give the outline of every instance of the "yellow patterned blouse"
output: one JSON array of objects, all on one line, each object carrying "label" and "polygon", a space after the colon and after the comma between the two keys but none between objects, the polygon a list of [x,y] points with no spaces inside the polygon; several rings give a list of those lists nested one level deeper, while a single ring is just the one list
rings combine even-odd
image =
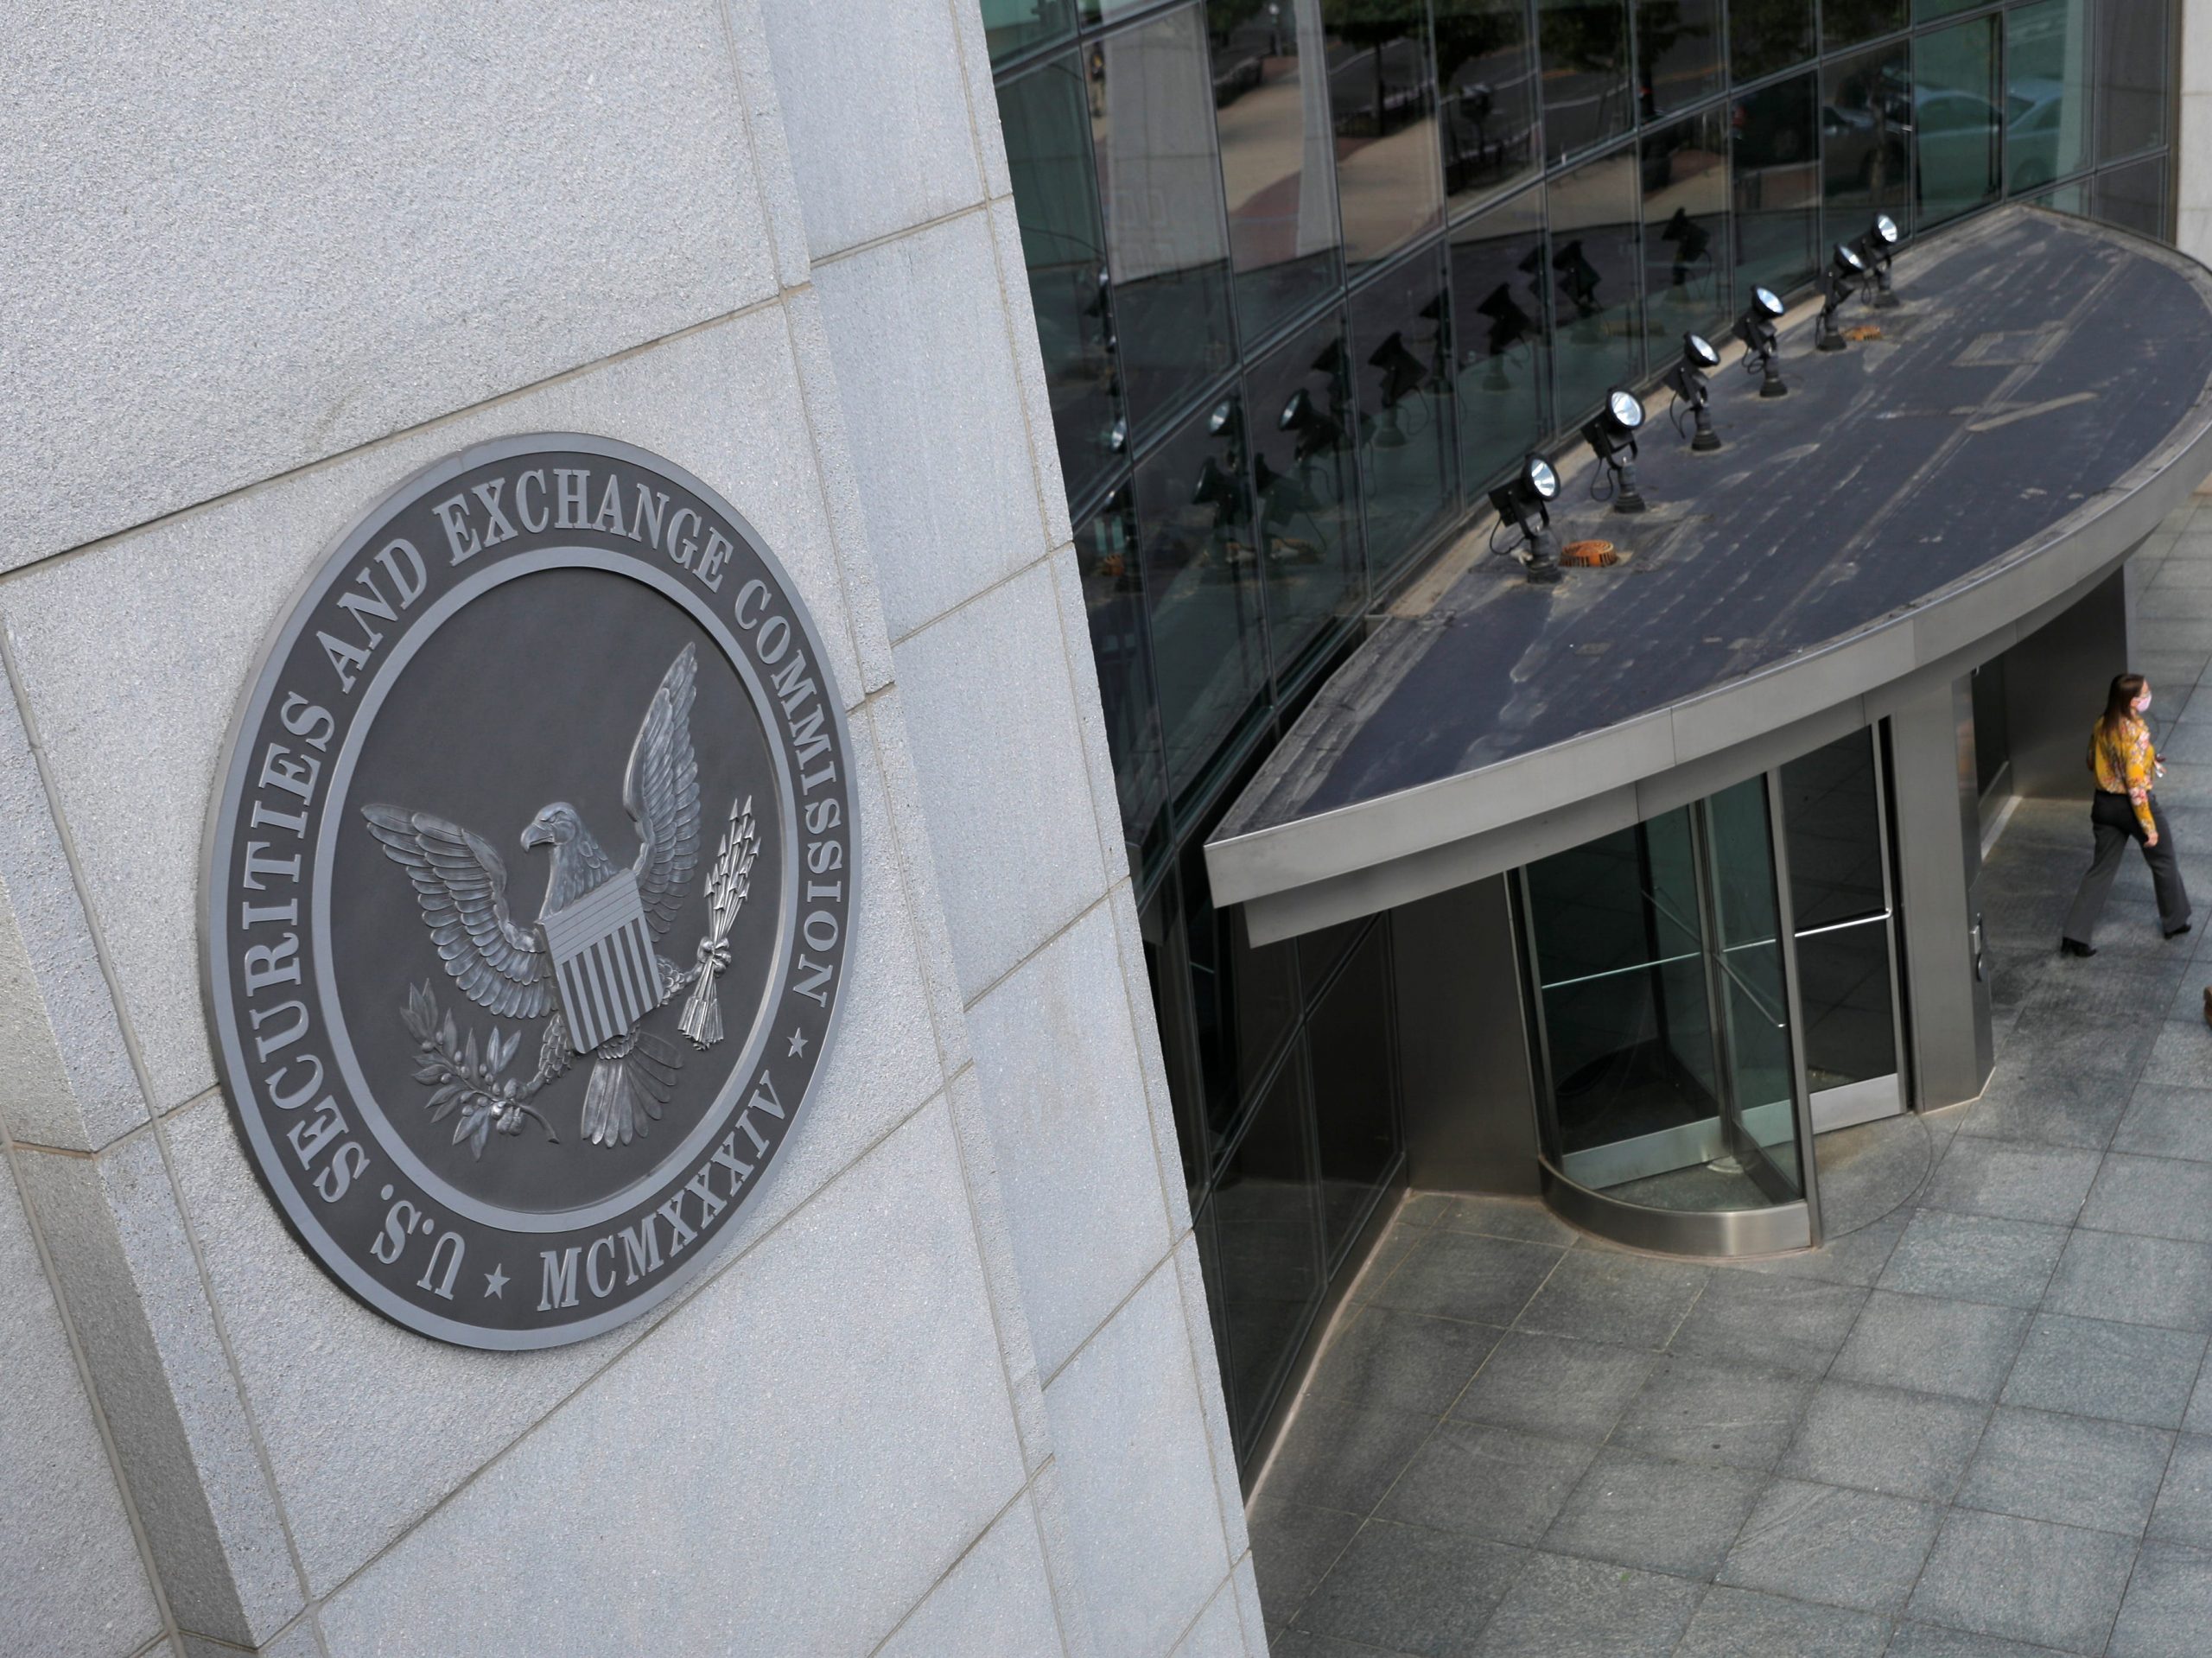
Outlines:
[{"label": "yellow patterned blouse", "polygon": [[2146,722],[2132,716],[2121,722],[2117,736],[2109,738],[2101,724],[2093,734],[2091,758],[2097,789],[2110,793],[2125,793],[2129,797],[2137,819],[2146,836],[2156,832],[2148,796],[2158,764]]}]

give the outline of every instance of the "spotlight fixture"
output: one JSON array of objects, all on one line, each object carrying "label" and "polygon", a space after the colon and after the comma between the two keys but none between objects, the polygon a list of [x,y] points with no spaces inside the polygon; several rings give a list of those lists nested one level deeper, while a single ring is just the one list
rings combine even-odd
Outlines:
[{"label": "spotlight fixture", "polygon": [[1866,260],[1849,244],[1839,244],[1834,247],[1825,280],[1825,297],[1815,330],[1815,349],[1821,352],[1839,352],[1847,349],[1847,342],[1835,325],[1835,314],[1841,304],[1856,294],[1869,273]]},{"label": "spotlight fixture", "polygon": [[[1503,358],[1511,348],[1535,335],[1536,326],[1532,319],[1517,303],[1508,283],[1500,283],[1475,308],[1478,314],[1491,320],[1484,353],[1489,358],[1490,370],[1482,384],[1484,390],[1497,391],[1510,391],[1511,384],[1504,371]],[[1469,351],[1467,366],[1471,366],[1476,353]]]},{"label": "spotlight fixture", "polygon": [[1377,448],[1403,448],[1408,440],[1400,423],[1399,405],[1405,398],[1421,387],[1427,374],[1423,364],[1405,344],[1401,332],[1393,331],[1367,359],[1370,366],[1382,371],[1382,379],[1380,403],[1382,416],[1372,438]]},{"label": "spotlight fixture", "polygon": [[1689,216],[1686,206],[1678,206],[1673,216],[1659,233],[1661,239],[1675,245],[1669,287],[1678,290],[1686,287],[1690,268],[1707,257],[1710,245],[1710,232]]},{"label": "spotlight fixture", "polygon": [[[1631,393],[1618,386],[1608,392],[1603,410],[1581,428],[1581,434],[1610,475],[1613,511],[1635,514],[1647,510],[1648,504],[1638,491],[1634,467],[1638,447],[1635,435],[1644,421],[1642,403]],[[1593,478],[1592,498],[1598,498]]]},{"label": "spotlight fixture", "polygon": [[1762,375],[1758,396],[1767,399],[1787,395],[1788,390],[1776,365],[1778,337],[1776,324],[1785,313],[1783,303],[1773,291],[1762,286],[1753,289],[1752,302],[1734,323],[1732,332],[1747,347],[1743,364],[1745,372]]},{"label": "spotlight fixture", "polygon": [[1871,308],[1892,308],[1902,303],[1891,285],[1890,268],[1894,251],[1903,238],[1897,222],[1887,213],[1877,213],[1871,226],[1853,245],[1872,272],[1877,289],[1867,300]]},{"label": "spotlight fixture", "polygon": [[1300,388],[1286,402],[1277,421],[1278,429],[1296,434],[1296,461],[1300,463],[1332,447],[1343,437],[1343,429],[1334,416],[1319,405],[1306,389]]},{"label": "spotlight fixture", "polygon": [[1559,276],[1559,288],[1574,308],[1576,336],[1596,342],[1603,340],[1604,331],[1599,318],[1601,308],[1597,295],[1603,276],[1585,254],[1582,239],[1574,238],[1560,247],[1552,259],[1552,268]]},{"label": "spotlight fixture", "polygon": [[1692,331],[1683,335],[1681,356],[1668,372],[1664,379],[1681,404],[1691,410],[1695,429],[1690,447],[1694,452],[1707,452],[1721,448],[1722,443],[1712,426],[1707,408],[1710,392],[1707,372],[1719,365],[1719,353],[1706,339]]},{"label": "spotlight fixture", "polygon": [[1557,583],[1561,577],[1558,552],[1549,525],[1548,505],[1560,493],[1560,482],[1554,467],[1541,455],[1529,454],[1514,480],[1489,492],[1489,499],[1498,514],[1501,530],[1509,525],[1519,533],[1520,542],[1516,547],[1500,548],[1493,530],[1492,549],[1522,559],[1529,581],[1540,584]]}]

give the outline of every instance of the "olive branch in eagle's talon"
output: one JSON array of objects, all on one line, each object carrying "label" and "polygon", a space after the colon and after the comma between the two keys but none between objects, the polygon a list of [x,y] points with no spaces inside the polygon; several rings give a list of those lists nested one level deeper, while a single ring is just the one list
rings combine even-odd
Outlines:
[{"label": "olive branch in eagle's talon", "polygon": [[750,795],[741,803],[734,800],[729,820],[704,886],[709,910],[708,931],[698,943],[696,963],[680,978],[695,981],[678,1025],[699,1048],[710,1048],[722,1040],[724,1031],[715,981],[727,969],[732,956],[728,939],[735,918],[749,894],[750,873],[760,848]]},{"label": "olive branch in eagle's talon", "polygon": [[463,1040],[449,1012],[442,1018],[429,982],[410,988],[403,1020],[419,1049],[416,1080],[435,1089],[427,1102],[434,1123],[460,1108],[461,1115],[453,1136],[454,1144],[468,1139],[473,1154],[480,1159],[492,1129],[511,1135],[520,1133],[525,1118],[537,1121],[552,1142],[559,1139],[548,1121],[528,1102],[546,1079],[543,1069],[526,1084],[499,1076],[518,1050],[521,1031],[503,1034],[496,1026],[480,1051],[474,1030]]}]

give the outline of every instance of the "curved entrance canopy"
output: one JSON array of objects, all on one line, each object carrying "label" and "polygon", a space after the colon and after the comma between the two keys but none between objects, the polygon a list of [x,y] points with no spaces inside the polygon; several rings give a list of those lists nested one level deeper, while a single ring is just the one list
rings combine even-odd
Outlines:
[{"label": "curved entrance canopy", "polygon": [[1535,587],[1510,559],[1489,556],[1484,523],[1382,617],[1361,650],[1325,687],[1230,811],[1205,851],[1216,903],[1243,903],[1255,943],[1272,941],[1455,887],[1681,805],[1884,715],[1934,681],[1952,679],[2033,631],[2103,576],[2212,468],[2212,273],[2160,246],[2084,221],[2013,206],[1908,250],[1895,264],[1903,309],[1848,312],[1882,336],[1815,355],[1805,322],[1783,336],[1788,397],[1767,401],[1731,365],[1714,373],[1712,410],[1726,448],[1694,454],[1658,417],[1645,422],[1639,472],[1649,512],[1619,516],[1587,499],[1588,468],[1568,473],[1553,519],[1560,541],[1599,536],[1620,545],[1623,562]]}]

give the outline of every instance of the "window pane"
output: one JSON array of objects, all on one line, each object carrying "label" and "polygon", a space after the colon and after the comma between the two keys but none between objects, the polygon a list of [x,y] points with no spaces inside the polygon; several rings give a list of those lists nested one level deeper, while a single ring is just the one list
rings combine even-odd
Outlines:
[{"label": "window pane", "polygon": [[1325,1256],[1332,1261],[1350,1243],[1370,1211],[1375,1194],[1398,1157],[1401,1145],[1397,1115],[1387,923],[1374,924],[1308,1023]]},{"label": "window pane", "polygon": [[1313,302],[1335,283],[1339,232],[1331,125],[1326,106],[1326,53],[1314,0],[1254,9],[1248,0],[1214,0],[1209,10],[1216,112],[1240,332],[1249,343]]},{"label": "window pane", "polygon": [[1192,5],[1103,40],[1090,48],[1091,115],[1112,283],[1112,302],[1130,420],[1141,431],[1227,368],[1231,359],[1227,232],[1221,216],[1219,167],[1214,143],[1211,72],[1200,11]]},{"label": "window pane", "polygon": [[2094,217],[2103,222],[2159,238],[2164,236],[2164,194],[2166,162],[2163,156],[2141,161],[2098,175],[2094,180]]},{"label": "window pane", "polygon": [[1811,58],[1814,52],[1814,7],[1811,0],[1730,0],[1730,57],[1733,79],[1740,83],[1783,70]]},{"label": "window pane", "polygon": [[1446,340],[1446,291],[1441,251],[1416,257],[1357,294],[1352,303],[1353,372],[1357,392],[1360,467],[1370,565],[1377,587],[1453,511],[1456,460]]},{"label": "window pane", "polygon": [[[1916,24],[1931,22],[1988,3],[1988,0],[1912,0],[1912,22]],[[2139,0],[2118,0],[2121,4],[2136,3]]]},{"label": "window pane", "polygon": [[1913,46],[1920,226],[1934,226],[1994,200],[1998,193],[2001,123],[1996,107],[1998,60],[1997,20],[1986,16],[1918,37]]},{"label": "window pane", "polygon": [[1861,731],[1786,763],[1781,769],[1783,816],[1789,849],[1794,926],[1801,933],[1886,910],[1883,867],[1883,829],[1872,732]]},{"label": "window pane", "polygon": [[1302,331],[1247,372],[1267,601],[1274,670],[1279,680],[1290,678],[1338,622],[1358,614],[1367,598],[1351,413],[1350,361],[1341,318],[1334,315]]},{"label": "window pane", "polygon": [[1562,428],[1578,422],[1600,402],[1610,385],[1635,378],[1639,360],[1637,283],[1639,257],[1636,222],[1637,152],[1629,147],[1554,179],[1549,184],[1551,295],[1554,321],[1553,341],[1556,380],[1554,421]]},{"label": "window pane", "polygon": [[1827,244],[1854,238],[1868,227],[1876,212],[1888,212],[1902,224],[1907,221],[1909,163],[1906,147],[1911,125],[1907,49],[1902,43],[1833,61],[1822,68],[1821,127],[1823,194]]},{"label": "window pane", "polygon": [[1104,254],[1086,124],[1085,89],[1072,51],[1000,85],[997,96],[1063,479],[1071,503],[1084,499],[1116,463],[1127,435],[1111,342]]},{"label": "window pane", "polygon": [[1243,415],[1236,398],[1229,397],[1186,422],[1135,468],[1135,504],[1170,785],[1179,791],[1203,774],[1224,743],[1253,715],[1267,677],[1267,660],[1243,452]]},{"label": "window pane", "polygon": [[1819,203],[1815,76],[1808,73],[1757,90],[1738,100],[1733,109],[1734,292],[1747,295],[1754,285],[1764,285],[1783,294],[1810,280],[1820,267],[1816,247]]},{"label": "window pane", "polygon": [[1297,1020],[1300,994],[1294,947],[1286,942],[1255,949],[1250,944],[1241,905],[1224,914],[1213,910],[1200,848],[1195,840],[1182,855],[1180,887],[1185,911],[1193,1026],[1205,1096],[1205,1115],[1211,1144],[1217,1146],[1234,1131],[1240,1106],[1257,1083]]},{"label": "window pane", "polygon": [[1645,270],[1646,325],[1654,340],[1652,361],[1672,360],[1684,331],[1696,331],[1719,342],[1731,314],[1726,266],[1728,206],[1727,128],[1718,111],[1681,120],[1648,134],[1642,142]]},{"label": "window pane", "polygon": [[1141,870],[1165,839],[1167,790],[1157,708],[1154,702],[1147,618],[1135,519],[1126,486],[1114,492],[1101,510],[1078,527],[1076,537],[1077,562],[1131,867]]},{"label": "window pane", "polygon": [[2096,60],[2099,160],[2103,162],[2126,158],[2161,145],[2166,139],[2165,98],[2170,70],[2166,45],[2168,5],[2162,0],[2107,0],[2098,7],[2098,48]]},{"label": "window pane", "polygon": [[1203,1114],[1203,1089],[1195,1069],[1194,1037],[1188,990],[1188,962],[1184,953],[1183,923],[1175,875],[1171,869],[1140,915],[1140,928],[1186,1187],[1194,1205],[1205,1173],[1206,1143]]},{"label": "window pane", "polygon": [[1380,259],[1441,221],[1441,175],[1424,0],[1323,0],[1322,11],[1333,42],[1329,76],[1346,259],[1356,265]]},{"label": "window pane", "polygon": [[2081,169],[2090,162],[2088,0],[2040,0],[2006,14],[2005,45],[2007,190],[2020,194]]},{"label": "window pane", "polygon": [[1532,48],[1526,25],[1524,0],[1434,0],[1433,32],[1441,99],[1440,137],[1446,191],[1451,213],[1463,212],[1479,200],[1533,176],[1538,163],[1535,84]]},{"label": "window pane", "polygon": [[1821,10],[1823,42],[1827,49],[1851,45],[1902,29],[1906,24],[1906,0],[1823,0]]},{"label": "window pane", "polygon": [[1553,162],[1586,151],[1627,130],[1632,118],[1630,80],[1630,28],[1627,0],[1538,0],[1538,30],[1546,158]]},{"label": "window pane", "polygon": [[988,51],[995,65],[1019,53],[1073,32],[1074,16],[1069,0],[981,0],[981,10]]},{"label": "window pane", "polygon": [[2058,212],[2081,216],[2088,214],[2088,181],[2083,181],[2056,187],[2030,199],[2032,204]]},{"label": "window pane", "polygon": [[1722,16],[1719,0],[1637,0],[1636,19],[1640,114],[1645,120],[1690,105],[1719,89],[1722,68]]},{"label": "window pane", "polygon": [[1547,272],[1542,237],[1542,191],[1535,188],[1472,219],[1455,229],[1449,246],[1459,365],[1457,385],[1462,473],[1469,495],[1490,486],[1534,448],[1549,427],[1543,410],[1550,356],[1545,324]]}]

